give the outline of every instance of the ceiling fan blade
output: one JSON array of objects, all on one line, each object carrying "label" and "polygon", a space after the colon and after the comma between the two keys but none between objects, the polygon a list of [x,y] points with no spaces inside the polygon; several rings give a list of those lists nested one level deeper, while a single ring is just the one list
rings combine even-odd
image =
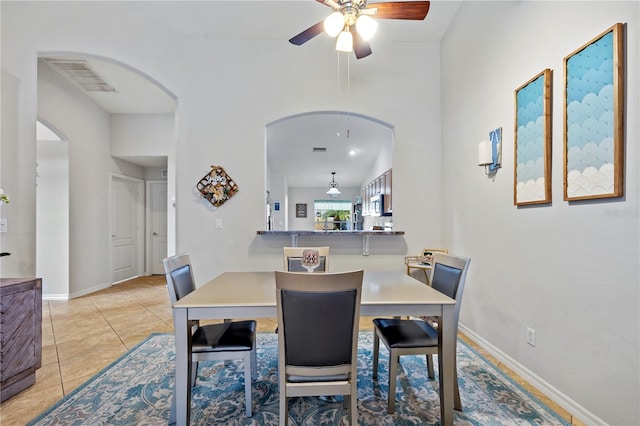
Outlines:
[{"label": "ceiling fan blade", "polygon": [[337,10],[338,9],[340,8],[340,5],[333,0],[315,0],[318,2],[324,4],[333,8]]},{"label": "ceiling fan blade", "polygon": [[364,9],[378,9],[375,17],[385,19],[424,20],[429,10],[430,5],[430,1],[400,1],[398,2],[371,3]]},{"label": "ceiling fan blade", "polygon": [[354,24],[350,28],[353,38],[353,50],[355,55],[357,59],[363,58],[372,54],[372,51],[369,43],[360,36],[356,30]]},{"label": "ceiling fan blade", "polygon": [[298,46],[303,44],[323,32],[324,28],[324,23],[325,22],[321,21],[316,24],[308,28],[290,39],[289,42]]}]

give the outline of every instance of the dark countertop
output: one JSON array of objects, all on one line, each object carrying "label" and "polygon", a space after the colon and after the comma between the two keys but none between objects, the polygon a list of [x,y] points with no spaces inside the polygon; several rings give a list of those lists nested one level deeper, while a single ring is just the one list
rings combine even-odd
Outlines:
[{"label": "dark countertop", "polygon": [[258,230],[256,235],[268,235],[291,236],[291,235],[308,236],[316,235],[323,236],[343,235],[362,236],[392,236],[405,235],[404,231],[367,230],[348,231],[332,230],[327,231],[321,230],[295,230],[283,231],[274,230],[270,231],[264,230]]}]

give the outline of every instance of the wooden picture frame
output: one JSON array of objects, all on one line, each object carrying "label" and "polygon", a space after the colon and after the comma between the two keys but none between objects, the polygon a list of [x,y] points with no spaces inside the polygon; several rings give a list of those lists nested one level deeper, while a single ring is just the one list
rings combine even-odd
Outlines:
[{"label": "wooden picture frame", "polygon": [[624,134],[624,77],[623,24],[617,23],[569,55],[564,58],[565,89],[564,96],[564,200],[569,201],[617,197],[623,196]]},{"label": "wooden picture frame", "polygon": [[306,218],[307,216],[307,204],[305,203],[299,203],[297,204],[296,205],[296,218]]},{"label": "wooden picture frame", "polygon": [[552,201],[551,178],[552,118],[551,112],[552,106],[552,73],[551,69],[545,69],[515,90],[514,149],[514,205],[519,206],[550,203]]}]

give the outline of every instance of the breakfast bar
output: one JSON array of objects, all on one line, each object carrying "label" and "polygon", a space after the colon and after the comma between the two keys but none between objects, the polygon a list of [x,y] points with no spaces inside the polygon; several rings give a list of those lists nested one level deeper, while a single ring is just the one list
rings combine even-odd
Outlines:
[{"label": "breakfast bar", "polygon": [[367,257],[370,253],[370,237],[387,237],[402,236],[406,233],[403,231],[379,230],[331,230],[323,231],[301,230],[292,230],[288,231],[280,230],[258,230],[256,235],[267,236],[291,236],[291,246],[295,247],[299,246],[298,241],[300,236],[334,237],[338,238],[348,236],[362,236],[362,255]]}]

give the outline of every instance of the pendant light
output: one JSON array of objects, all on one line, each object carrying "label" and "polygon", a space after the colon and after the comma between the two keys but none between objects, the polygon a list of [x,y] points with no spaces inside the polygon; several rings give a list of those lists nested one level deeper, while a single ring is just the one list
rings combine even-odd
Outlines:
[{"label": "pendant light", "polygon": [[335,181],[335,176],[336,172],[332,172],[332,180],[329,185],[329,190],[325,193],[328,195],[332,197],[336,197],[340,195],[341,193],[338,188],[338,184]]}]

